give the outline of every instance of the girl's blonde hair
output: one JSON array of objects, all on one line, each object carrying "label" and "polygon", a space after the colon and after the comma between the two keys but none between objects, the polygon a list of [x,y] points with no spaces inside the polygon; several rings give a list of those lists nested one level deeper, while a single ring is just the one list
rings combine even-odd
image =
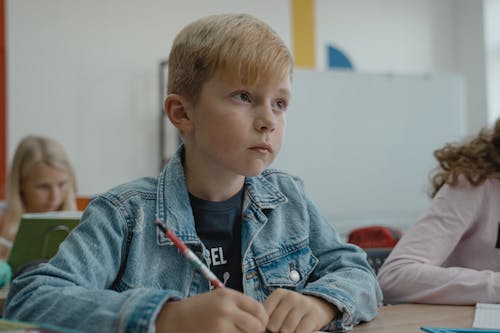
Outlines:
[{"label": "girl's blonde hair", "polygon": [[483,183],[486,179],[491,178],[500,179],[500,119],[498,119],[495,124],[492,130],[483,129],[478,135],[471,140],[462,144],[448,144],[434,152],[435,157],[439,163],[439,167],[432,178],[432,188],[431,197],[434,197],[439,190],[444,184],[448,184],[452,186],[457,185],[460,177],[464,177],[471,185],[477,186]]},{"label": "girl's blonde hair", "polygon": [[76,181],[75,174],[68,157],[62,145],[58,142],[50,138],[41,136],[27,136],[21,140],[16,149],[9,173],[7,190],[6,207],[2,229],[2,237],[9,241],[13,241],[17,232],[22,213],[25,213],[25,208],[21,194],[21,188],[23,180],[29,175],[33,166],[39,163],[43,163],[69,175],[69,181],[67,195],[59,210],[76,210]]},{"label": "girl's blonde hair", "polygon": [[203,84],[210,79],[217,71],[221,70],[233,73],[242,84],[249,85],[268,80],[277,80],[282,79],[287,75],[292,75],[293,67],[293,58],[289,50],[276,32],[266,23],[252,16],[244,14],[222,14],[204,17],[188,25],[179,32],[174,41],[168,59],[168,94],[172,93],[182,95],[193,103],[197,102]]}]

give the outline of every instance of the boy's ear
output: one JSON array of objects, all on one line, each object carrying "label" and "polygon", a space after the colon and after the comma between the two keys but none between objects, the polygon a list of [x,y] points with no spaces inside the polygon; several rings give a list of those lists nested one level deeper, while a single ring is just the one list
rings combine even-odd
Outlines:
[{"label": "boy's ear", "polygon": [[189,104],[182,96],[175,94],[170,94],[166,97],[164,105],[165,111],[170,121],[181,133],[188,132],[192,127],[192,123],[191,119],[189,115]]}]

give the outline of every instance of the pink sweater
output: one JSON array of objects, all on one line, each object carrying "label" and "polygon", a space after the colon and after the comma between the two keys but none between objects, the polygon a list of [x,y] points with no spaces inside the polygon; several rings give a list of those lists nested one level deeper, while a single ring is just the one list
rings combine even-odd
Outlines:
[{"label": "pink sweater", "polygon": [[404,303],[470,304],[479,302],[500,303],[500,180],[486,180],[483,185],[475,187],[464,181],[457,187],[443,186],[433,200],[429,208],[403,236],[389,256],[377,275],[384,294],[385,304]]}]

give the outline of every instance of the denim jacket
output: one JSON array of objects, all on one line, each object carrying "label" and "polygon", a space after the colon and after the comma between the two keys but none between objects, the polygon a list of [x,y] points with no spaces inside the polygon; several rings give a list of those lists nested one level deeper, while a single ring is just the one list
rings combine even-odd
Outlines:
[{"label": "denim jacket", "polygon": [[[61,245],[57,254],[47,263],[15,279],[11,285],[4,314],[8,318],[24,321],[45,323],[90,332],[154,332],[156,317],[165,301],[182,299],[209,290],[209,283],[179,252],[175,246],[154,224],[158,218],[195,252],[208,263],[209,254],[197,235],[182,166],[183,148],[182,146],[157,178],[144,178],[119,186],[95,198],[86,209],[79,224]],[[287,288],[304,294],[317,296],[336,306],[343,313],[323,330],[345,330],[362,321],[369,321],[375,316],[381,301],[381,293],[377,280],[366,259],[365,253],[358,247],[342,242],[334,229],[320,214],[318,209],[305,194],[299,179],[273,169],[267,169],[260,176],[246,178],[242,217],[241,245],[242,249],[242,278],[244,293],[261,302],[276,288]]]}]

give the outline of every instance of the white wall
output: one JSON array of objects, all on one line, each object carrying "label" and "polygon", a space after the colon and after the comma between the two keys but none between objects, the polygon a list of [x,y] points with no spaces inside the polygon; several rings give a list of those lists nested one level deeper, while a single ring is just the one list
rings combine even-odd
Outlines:
[{"label": "white wall", "polygon": [[342,71],[303,71],[297,70],[294,77],[293,102],[287,112],[287,133],[283,148],[273,166],[301,176],[305,190],[317,204],[328,220],[333,222],[339,232],[344,233],[358,226],[378,224],[394,224],[404,229],[411,225],[428,205],[429,174],[436,165],[432,152],[444,142],[458,140],[464,135],[465,101],[463,77],[448,75],[404,75],[366,74]]},{"label": "white wall", "polygon": [[485,48],[483,28],[483,0],[418,0],[316,0],[318,63],[325,67],[326,45],[332,44],[345,51],[353,61],[356,70],[363,72],[428,73],[436,73],[459,74],[465,76],[467,88],[467,134],[475,133],[487,123],[487,114],[485,56]]},{"label": "white wall", "polygon": [[487,78],[487,95],[489,115],[489,122],[493,123],[496,119],[500,118],[500,20],[498,19],[500,16],[500,0],[486,0],[484,9],[485,31]]},{"label": "white wall", "polygon": [[484,28],[484,15],[482,1],[458,0],[453,0],[452,4],[452,8],[454,15],[453,25],[454,29],[454,50],[456,62],[455,68],[465,76],[467,88],[467,111],[468,109],[467,121],[469,133],[477,133],[487,122],[488,114],[486,92],[486,62]]},{"label": "white wall", "polygon": [[[19,138],[29,133],[46,133],[62,141],[68,150],[77,169],[80,194],[93,194],[128,180],[146,175],[155,176],[158,172],[159,159],[158,126],[159,119],[158,64],[167,56],[170,45],[177,31],[187,23],[205,14],[242,11],[265,19],[290,46],[290,8],[288,0],[211,0],[185,0],[181,2],[170,0],[43,0],[7,0],[8,113],[8,150],[9,162]],[[316,0],[318,67],[323,68],[326,44],[331,42],[343,49],[352,57],[357,69],[362,72],[429,73],[449,72],[463,74],[468,81],[476,62],[483,73],[481,55],[476,60],[474,52],[467,53],[467,68],[463,67],[456,50],[464,50],[477,39],[482,18],[478,13],[483,1],[435,0]],[[475,109],[469,116],[470,132],[485,122],[485,110]],[[464,34],[457,28],[467,16],[467,9],[473,13],[466,26],[474,28],[473,33]],[[482,91],[477,94],[476,104],[481,105]]]},{"label": "white wall", "polygon": [[138,1],[132,0],[11,0],[7,2],[8,36],[8,154],[10,162],[17,142],[25,135],[31,133],[49,134],[64,143],[76,168],[80,194],[95,194],[130,179],[158,173],[159,157],[159,119],[158,65],[167,55],[174,36],[185,24],[203,15],[225,11],[241,11],[256,15],[271,24],[288,43],[289,39],[289,9],[287,0],[259,0],[250,2],[229,0],[205,1],[187,0],[180,2],[157,0]]},{"label": "white wall", "polygon": [[439,1],[429,0],[374,0],[370,1],[362,0],[316,0],[317,34],[317,43],[319,48],[317,56],[318,62],[324,69],[326,62],[326,44],[333,43],[346,52],[353,61],[355,69],[362,72],[394,72],[401,73],[450,72],[454,70],[452,16],[452,0],[443,0]]}]

